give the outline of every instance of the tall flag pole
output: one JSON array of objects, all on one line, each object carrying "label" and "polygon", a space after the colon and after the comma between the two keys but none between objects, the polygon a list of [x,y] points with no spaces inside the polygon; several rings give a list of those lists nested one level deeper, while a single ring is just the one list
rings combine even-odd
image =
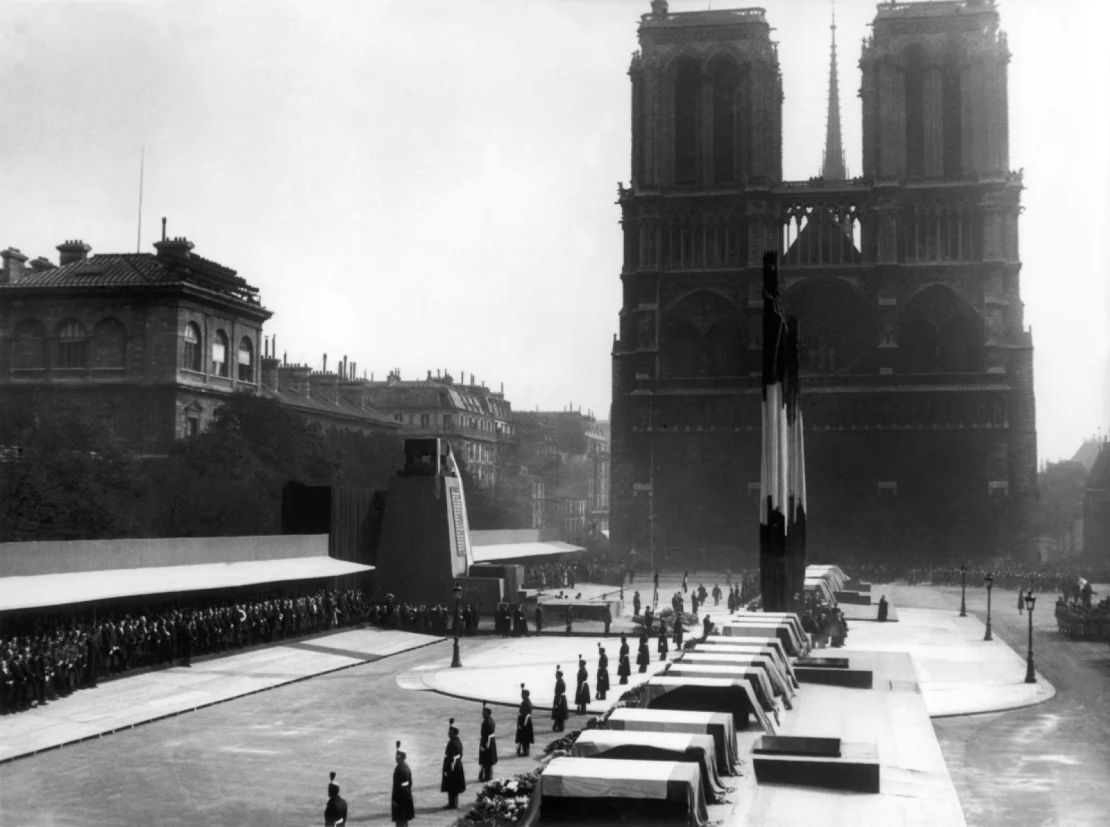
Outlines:
[{"label": "tall flag pole", "polygon": [[800,599],[804,587],[805,547],[805,496],[803,422],[800,414],[798,375],[798,327],[796,319],[786,320],[781,304],[776,251],[767,251],[763,261],[762,443],[760,515],[760,575],[762,604],[765,611],[777,612],[796,609],[795,594]]}]

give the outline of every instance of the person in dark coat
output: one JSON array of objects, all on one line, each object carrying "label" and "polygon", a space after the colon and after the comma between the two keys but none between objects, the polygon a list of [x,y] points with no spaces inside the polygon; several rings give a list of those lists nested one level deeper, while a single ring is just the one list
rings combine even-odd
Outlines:
[{"label": "person in dark coat", "polygon": [[480,769],[478,781],[488,781],[492,779],[492,767],[498,762],[495,734],[495,723],[492,717],[492,712],[483,701],[478,760]]},{"label": "person in dark coat", "polygon": [[542,609],[539,603],[537,603],[534,613],[534,622],[537,636],[542,633],[543,616]]},{"label": "person in dark coat", "polygon": [[412,773],[406,762],[406,753],[400,749],[401,742],[397,741],[395,754],[396,764],[393,775],[391,802],[391,818],[397,827],[407,827],[409,821],[414,818],[414,803],[412,793]]},{"label": "person in dark coat", "polygon": [[633,599],[634,616],[639,616],[641,612],[641,600],[640,595],[638,590],[634,592]]},{"label": "person in dark coat", "polygon": [[888,618],[889,605],[885,598],[885,595],[882,595],[878,605],[878,622],[886,622]]},{"label": "person in dark coat", "polygon": [[325,827],[335,827],[346,824],[348,813],[348,806],[346,801],[339,795],[340,789],[334,782],[336,774],[333,770],[330,774],[330,782],[328,788],[328,801],[326,805],[324,816],[325,820]]},{"label": "person in dark coat", "polygon": [[612,613],[607,603],[604,608],[603,618],[604,628],[604,634],[607,638],[609,634],[612,621]]},{"label": "person in dark coat", "polygon": [[688,571],[684,571],[682,582],[682,590],[683,594],[688,593]]},{"label": "person in dark coat", "polygon": [[665,621],[661,621],[658,641],[657,646],[660,661],[665,661],[669,650],[667,630]]},{"label": "person in dark coat", "polygon": [[599,649],[598,664],[596,676],[596,692],[598,700],[605,700],[607,692],[610,687],[610,680],[608,670],[608,658],[604,648],[599,645]]},{"label": "person in dark coat", "polygon": [[578,714],[585,714],[587,706],[590,700],[590,691],[588,683],[588,672],[584,661],[579,654],[579,663],[576,677],[577,681],[576,696],[575,700],[576,704],[576,710]]},{"label": "person in dark coat", "polygon": [[564,731],[565,727],[565,722],[568,716],[568,705],[566,697],[566,685],[562,670],[557,666],[556,671],[556,677],[554,689],[554,698],[552,710],[553,727],[552,731]]},{"label": "person in dark coat", "polygon": [[630,650],[625,633],[621,633],[621,643],[619,651],[619,657],[618,670],[619,684],[624,685],[628,683],[628,679],[631,673],[630,658]]},{"label": "person in dark coat", "polygon": [[450,718],[449,722],[448,741],[445,748],[441,786],[441,792],[446,792],[448,796],[448,802],[444,809],[458,809],[458,794],[466,789],[465,776],[462,762],[463,754],[463,747],[458,728],[454,727],[454,718]]},{"label": "person in dark coat", "polygon": [[526,757],[529,753],[530,745],[535,741],[532,717],[533,707],[530,697],[530,693],[522,682],[521,687],[522,699],[518,711],[516,735],[517,754]]},{"label": "person in dark coat", "polygon": [[652,607],[649,606],[644,609],[643,621],[644,629],[650,632],[654,619],[654,611]]},{"label": "person in dark coat", "polygon": [[641,635],[639,643],[637,661],[639,673],[645,673],[650,660],[650,654],[649,652],[646,633]]},{"label": "person in dark coat", "polygon": [[674,644],[677,651],[681,652],[683,644],[683,639],[684,629],[681,614],[676,614],[674,636]]},{"label": "person in dark coat", "polygon": [[704,616],[703,623],[703,640],[707,639],[712,634],[713,624],[710,616],[708,613]]}]

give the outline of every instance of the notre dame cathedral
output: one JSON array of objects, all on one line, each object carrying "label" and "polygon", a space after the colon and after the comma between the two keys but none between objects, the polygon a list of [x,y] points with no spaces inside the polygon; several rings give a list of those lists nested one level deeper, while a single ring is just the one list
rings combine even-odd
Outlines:
[{"label": "notre dame cathedral", "polygon": [[784,307],[800,321],[802,406],[805,422],[809,557],[814,560],[978,561],[996,555],[1029,556],[1037,469],[1031,333],[1023,324],[1018,246],[1021,176],[1009,170],[1007,94],[1008,47],[993,0],[882,3],[862,49],[863,168],[861,177],[847,178],[841,144],[834,23],[825,154],[822,173],[807,181],[782,181],[782,80],[770,24],[761,8],[670,13],[666,0],[655,0],[639,24],[639,48],[631,62],[631,185],[619,189],[624,244],[620,330],[613,344],[611,533],[614,549],[642,561],[715,559],[754,565],[757,550],[760,465],[761,264],[764,250],[778,250]]}]

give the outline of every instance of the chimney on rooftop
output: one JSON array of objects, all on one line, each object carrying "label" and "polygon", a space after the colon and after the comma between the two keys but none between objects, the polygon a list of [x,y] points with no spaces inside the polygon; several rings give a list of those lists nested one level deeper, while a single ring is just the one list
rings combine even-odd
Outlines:
[{"label": "chimney on rooftop", "polygon": [[183,263],[189,258],[190,252],[194,247],[193,243],[183,236],[172,239],[164,239],[154,243],[157,253],[158,260],[167,263]]},{"label": "chimney on rooftop", "polygon": [[30,261],[30,267],[36,272],[44,272],[55,268],[55,265],[48,259],[42,256],[40,256]]},{"label": "chimney on rooftop", "polygon": [[59,261],[62,266],[76,262],[86,260],[91,247],[87,244],[80,240],[68,240],[56,247],[59,253]]},{"label": "chimney on rooftop", "polygon": [[325,352],[323,355],[322,370],[322,372],[326,373],[327,371],[327,355]]},{"label": "chimney on rooftop", "polygon": [[15,284],[22,280],[23,266],[28,257],[21,253],[17,248],[10,247],[0,253],[0,256],[3,260],[2,271],[0,271],[0,283]]}]

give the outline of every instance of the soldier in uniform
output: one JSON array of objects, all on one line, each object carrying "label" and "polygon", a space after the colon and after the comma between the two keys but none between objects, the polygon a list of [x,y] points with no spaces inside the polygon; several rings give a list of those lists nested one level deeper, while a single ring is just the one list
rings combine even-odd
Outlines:
[{"label": "soldier in uniform", "polygon": [[551,731],[564,731],[565,726],[565,722],[568,716],[568,705],[566,697],[566,685],[561,669],[557,665],[556,670],[556,679],[554,689],[554,698],[552,710],[553,727]]},{"label": "soldier in uniform", "polygon": [[448,737],[444,755],[441,786],[441,792],[446,792],[448,796],[448,802],[444,809],[458,809],[458,794],[466,789],[465,776],[462,762],[463,748],[458,729],[454,725],[454,718],[450,718],[449,722]]},{"label": "soldier in uniform", "polygon": [[618,670],[619,684],[626,685],[631,672],[630,661],[630,651],[626,635],[623,631],[621,634],[621,645],[619,651],[619,659]]},{"label": "soldier in uniform", "polygon": [[534,611],[534,622],[536,630],[536,634],[540,635],[542,632],[543,615],[541,606],[538,602]]},{"label": "soldier in uniform", "polygon": [[639,667],[638,672],[645,673],[650,660],[650,656],[647,641],[647,636],[645,632],[640,638],[637,661]]},{"label": "soldier in uniform", "polygon": [[526,757],[529,753],[530,746],[534,741],[534,731],[532,718],[533,706],[530,700],[530,693],[522,682],[521,687],[521,695],[522,699],[518,711],[516,735],[517,754]]},{"label": "soldier in uniform", "polygon": [[674,644],[677,651],[681,652],[683,643],[683,638],[684,630],[681,613],[676,613],[674,636]]},{"label": "soldier in uniform", "polygon": [[576,677],[577,681],[576,696],[576,710],[578,714],[585,714],[587,706],[590,700],[590,692],[588,684],[588,672],[583,658],[579,655],[578,669]]},{"label": "soldier in uniform", "polygon": [[596,676],[596,691],[598,700],[605,700],[607,692],[610,686],[610,680],[608,670],[608,658],[604,648],[599,643],[599,649],[598,664]]},{"label": "soldier in uniform", "polygon": [[395,754],[396,764],[393,775],[391,802],[391,818],[398,827],[407,827],[409,820],[414,819],[414,803],[412,793],[412,773],[406,762],[406,753],[401,750],[401,742],[397,741]]},{"label": "soldier in uniform", "polygon": [[703,640],[707,639],[712,632],[713,626],[710,615],[708,613],[704,616],[703,623]]},{"label": "soldier in uniform", "polygon": [[338,785],[334,783],[336,774],[333,770],[330,774],[330,782],[328,786],[328,799],[324,813],[325,827],[335,827],[339,825],[345,825],[348,815],[348,806],[346,801],[339,795],[340,789]]},{"label": "soldier in uniform", "polygon": [[612,621],[612,613],[607,603],[604,608],[603,618],[604,626],[604,634],[607,638],[609,634]]},{"label": "soldier in uniform", "polygon": [[483,700],[478,759],[480,768],[478,781],[488,781],[492,779],[492,766],[498,762],[495,735],[495,723],[492,717],[492,712]]},{"label": "soldier in uniform", "polygon": [[665,661],[669,650],[666,623],[665,621],[661,621],[657,649],[660,661]]},{"label": "soldier in uniform", "polygon": [[634,592],[633,601],[634,615],[640,615],[641,605],[641,600],[640,595],[638,590]]}]

